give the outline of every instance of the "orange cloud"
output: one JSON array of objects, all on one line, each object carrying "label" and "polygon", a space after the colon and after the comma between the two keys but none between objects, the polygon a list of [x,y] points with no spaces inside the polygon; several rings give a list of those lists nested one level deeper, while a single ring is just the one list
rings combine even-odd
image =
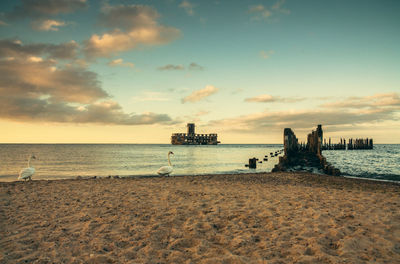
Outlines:
[{"label": "orange cloud", "polygon": [[282,8],[283,4],[284,6],[285,0],[279,0],[269,8],[263,5],[254,5],[249,7],[248,12],[249,13],[253,15],[251,19],[257,20],[268,19],[272,16],[277,14],[278,13],[286,14],[290,14],[290,10]]},{"label": "orange cloud", "polygon": [[180,3],[179,7],[184,9],[185,10],[187,14],[191,16],[194,15],[194,11],[193,8],[194,8],[193,4],[186,0],[183,0],[181,4]]},{"label": "orange cloud", "polygon": [[267,18],[271,16],[272,14],[272,12],[262,5],[255,5],[257,6],[253,6],[249,7],[249,11],[247,12],[255,14],[254,19],[258,20],[262,18]]},{"label": "orange cloud", "polygon": [[45,122],[96,123],[126,125],[139,125],[161,123],[167,124],[175,122],[168,115],[152,113],[134,114],[124,113],[121,106],[114,101],[110,100],[110,96],[101,86],[97,74],[77,66],[58,64],[56,58],[68,58],[73,61],[74,57],[68,49],[74,46],[62,44],[58,45],[42,44],[35,44],[23,45],[20,41],[2,40],[0,44],[0,91],[0,118],[14,120]]},{"label": "orange cloud", "polygon": [[72,59],[76,58],[79,45],[74,41],[58,44],[47,44],[43,43],[29,44],[24,44],[18,40],[14,40],[4,39],[0,41],[0,57],[11,57],[20,58],[28,56],[34,56],[43,55],[49,58],[54,59]]},{"label": "orange cloud", "polygon": [[209,125],[216,127],[223,127],[227,129],[245,133],[265,133],[266,130],[280,130],[286,127],[297,129],[309,129],[313,127],[317,124],[322,124],[325,126],[346,126],[350,125],[354,126],[360,124],[380,122],[392,120],[396,111],[391,110],[368,113],[341,111],[323,111],[313,110],[291,111],[269,112],[259,113],[233,118],[211,121]]},{"label": "orange cloud", "polygon": [[260,57],[264,59],[266,59],[271,58],[269,57],[275,53],[275,51],[273,50],[266,51],[262,50],[261,52],[260,50]]},{"label": "orange cloud", "polygon": [[34,29],[40,31],[58,31],[59,29],[58,27],[66,26],[66,23],[62,21],[55,20],[49,19],[45,19],[47,20],[37,20],[32,23],[33,30]]},{"label": "orange cloud", "polygon": [[113,67],[116,66],[128,67],[133,68],[134,66],[134,64],[130,62],[124,62],[123,59],[119,58],[120,59],[116,59],[109,62],[108,65]]},{"label": "orange cloud", "polygon": [[114,54],[136,48],[140,45],[159,45],[168,43],[176,39],[181,35],[179,29],[158,24],[157,20],[159,16],[156,10],[148,6],[138,5],[126,5],[110,6],[106,5],[102,10],[100,17],[100,24],[113,30],[100,35],[94,34],[85,42],[84,52],[89,57],[107,57]]},{"label": "orange cloud", "polygon": [[336,102],[327,103],[321,106],[328,108],[366,108],[387,107],[391,107],[396,106],[400,107],[400,98],[399,94],[395,93],[388,93],[384,94],[376,94],[371,96],[359,97],[350,97],[340,101]]},{"label": "orange cloud", "polygon": [[[263,133],[267,130],[273,130],[277,131],[286,127],[290,127],[296,129],[303,129],[307,130],[311,129],[317,124],[322,124],[325,126],[334,127],[336,131],[348,130],[350,126],[354,130],[357,126],[366,125],[370,125],[388,121],[392,121],[399,122],[400,104],[399,95],[395,93],[389,94],[379,94],[363,97],[351,97],[339,102],[330,103],[325,105],[327,107],[316,110],[300,110],[284,111],[264,112],[224,119],[211,121],[209,125],[216,127],[221,127],[243,133]],[[276,98],[264,94],[264,98],[260,97],[253,101],[259,102],[263,101],[268,102],[274,102]]]},{"label": "orange cloud", "polygon": [[276,102],[291,102],[291,103],[305,100],[305,98],[292,97],[288,98],[284,98],[277,96],[273,96],[266,94],[262,94],[264,95],[259,95],[254,97],[248,98],[247,98],[243,101],[248,102],[269,103]]},{"label": "orange cloud", "polygon": [[191,94],[187,96],[182,99],[182,103],[191,102],[197,102],[216,93],[219,89],[211,85],[207,85],[205,88],[195,91]]}]

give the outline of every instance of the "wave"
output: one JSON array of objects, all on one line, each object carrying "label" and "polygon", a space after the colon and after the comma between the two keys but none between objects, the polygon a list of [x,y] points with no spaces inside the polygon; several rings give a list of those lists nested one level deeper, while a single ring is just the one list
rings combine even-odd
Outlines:
[{"label": "wave", "polygon": [[388,174],[370,173],[366,172],[355,174],[354,173],[342,172],[343,177],[362,178],[367,179],[380,180],[396,182],[400,182],[400,175],[396,174]]}]

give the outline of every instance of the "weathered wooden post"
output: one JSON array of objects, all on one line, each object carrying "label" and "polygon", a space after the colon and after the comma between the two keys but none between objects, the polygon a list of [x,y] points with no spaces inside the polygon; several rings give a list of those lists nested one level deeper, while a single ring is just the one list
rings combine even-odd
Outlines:
[{"label": "weathered wooden post", "polygon": [[[321,153],[322,143],[322,126],[318,124],[317,130],[312,132],[307,135],[307,142],[303,150],[303,144],[298,145],[298,140],[293,132],[290,128],[285,128],[284,133],[284,150],[285,154],[283,157],[279,157],[279,162],[272,170],[272,172],[285,171],[291,168],[309,166],[315,167],[319,169],[323,169],[327,174],[334,175],[340,175],[340,170],[336,169],[328,163]],[[333,147],[329,138],[329,148]]]},{"label": "weathered wooden post", "polygon": [[318,142],[317,143],[317,154],[320,155],[321,155],[322,148],[323,136],[322,125],[320,124],[318,124],[317,129]]},{"label": "weathered wooden post", "polygon": [[285,155],[289,155],[294,152],[297,152],[298,148],[298,140],[293,132],[290,128],[285,128],[284,131],[284,151]]},{"label": "weathered wooden post", "polygon": [[249,168],[254,169],[256,169],[257,165],[257,159],[253,157],[252,159],[249,159]]}]

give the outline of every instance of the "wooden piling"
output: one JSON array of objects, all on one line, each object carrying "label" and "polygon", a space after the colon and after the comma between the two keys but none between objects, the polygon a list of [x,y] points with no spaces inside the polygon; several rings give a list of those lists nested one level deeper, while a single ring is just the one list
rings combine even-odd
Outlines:
[{"label": "wooden piling", "polygon": [[[279,157],[279,163],[273,168],[272,172],[281,171],[286,171],[286,170],[301,166],[312,166],[324,171],[328,174],[333,175],[340,175],[340,170],[336,169],[330,164],[326,161],[321,152],[323,139],[322,126],[318,125],[317,129],[312,131],[307,137],[307,143],[303,145],[302,141],[299,145],[297,138],[293,132],[290,128],[285,128],[284,133],[284,148],[285,154],[283,157]],[[329,139],[329,148],[331,145],[331,139]]]},{"label": "wooden piling", "polygon": [[249,168],[254,169],[256,169],[257,165],[257,159],[255,158],[251,158],[253,159],[249,159]]}]

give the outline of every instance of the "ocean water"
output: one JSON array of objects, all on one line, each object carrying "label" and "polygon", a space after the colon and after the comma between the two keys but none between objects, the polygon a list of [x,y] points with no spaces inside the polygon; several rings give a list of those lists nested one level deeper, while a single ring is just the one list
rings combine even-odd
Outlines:
[{"label": "ocean water", "polygon": [[356,177],[377,179],[381,180],[400,181],[400,144],[374,144],[374,150],[328,150],[321,152],[333,166],[340,169],[343,175],[347,176]]},{"label": "ocean water", "polygon": [[37,170],[33,179],[63,179],[90,176],[106,177],[110,175],[123,177],[140,175],[149,176],[157,175],[156,171],[162,166],[168,165],[167,153],[172,150],[175,154],[170,157],[174,170],[173,175],[189,175],[260,172],[270,171],[278,161],[278,157],[269,158],[268,162],[258,163],[256,169],[250,169],[245,167],[249,159],[255,157],[261,160],[272,152],[282,149],[282,145],[229,145],[225,144],[216,146],[179,146],[166,144],[65,144],[0,144],[0,181],[13,181],[17,179],[18,174],[21,169],[27,167],[27,161],[32,152],[38,158],[30,163]]},{"label": "ocean water", "polygon": [[[173,151],[175,155],[171,155],[171,162],[174,168],[173,175],[195,175],[233,173],[268,172],[278,163],[278,157],[270,157],[269,153],[282,149],[282,145],[268,144],[234,145],[224,144],[216,146],[175,146],[168,144],[151,144],[147,145],[141,144],[0,144],[0,181],[12,181],[17,180],[18,174],[21,169],[27,167],[27,161],[32,152],[38,158],[30,164],[37,169],[33,179],[64,179],[89,176],[95,176],[104,177],[117,175],[121,177],[132,176],[155,176],[158,168],[168,164],[167,157],[168,151]],[[400,145],[375,145],[373,150],[331,151],[323,151],[324,156],[345,175],[355,177],[361,177],[387,180],[400,181]],[[269,156],[267,161],[257,164],[257,169],[250,169],[245,167],[249,158],[255,157],[262,161],[265,155]]]}]

